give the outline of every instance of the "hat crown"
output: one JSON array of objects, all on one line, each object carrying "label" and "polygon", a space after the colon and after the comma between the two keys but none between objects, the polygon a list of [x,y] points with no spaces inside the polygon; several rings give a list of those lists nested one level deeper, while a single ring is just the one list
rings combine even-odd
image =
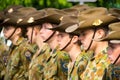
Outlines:
[{"label": "hat crown", "polygon": [[91,8],[84,11],[79,14],[79,18],[80,20],[84,20],[89,18],[93,18],[99,16],[100,15],[104,15],[108,14],[108,12],[106,8],[101,7],[97,7],[95,8]]}]

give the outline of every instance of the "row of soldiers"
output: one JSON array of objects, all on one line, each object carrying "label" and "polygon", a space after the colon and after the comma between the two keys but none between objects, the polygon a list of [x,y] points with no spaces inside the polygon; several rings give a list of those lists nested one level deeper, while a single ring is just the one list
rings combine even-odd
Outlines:
[{"label": "row of soldiers", "polygon": [[119,20],[120,10],[118,9],[111,9],[109,10],[103,7],[93,7],[85,5],[79,5],[64,9],[47,8],[39,10],[32,7],[25,7],[17,5],[13,6],[9,6],[4,10],[0,12],[0,25],[3,30],[4,35],[7,40],[12,40],[12,45],[9,47],[4,43],[1,36],[0,45],[0,80],[120,80],[120,43],[120,18]]}]

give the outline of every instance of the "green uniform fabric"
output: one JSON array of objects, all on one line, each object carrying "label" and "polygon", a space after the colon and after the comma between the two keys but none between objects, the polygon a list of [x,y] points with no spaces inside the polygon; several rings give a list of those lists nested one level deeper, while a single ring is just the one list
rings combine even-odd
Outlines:
[{"label": "green uniform fabric", "polygon": [[29,80],[44,80],[44,75],[43,74],[46,61],[46,58],[50,55],[48,54],[50,51],[50,46],[49,48],[48,44],[44,44],[44,45],[41,49],[39,54],[35,53],[35,55],[33,57],[31,62],[29,66]]},{"label": "green uniform fabric", "polygon": [[107,50],[106,49],[104,50],[100,53],[95,56],[89,61],[87,66],[86,69],[81,76],[81,79],[84,80],[102,80],[102,79],[104,75],[104,71],[106,67],[107,69],[110,63],[110,61],[107,54]]},{"label": "green uniform fabric", "polygon": [[5,70],[7,62],[7,56],[8,54],[7,53],[9,49],[9,47],[5,44],[4,39],[3,37],[0,37],[0,79],[2,79],[2,78],[5,74]]},{"label": "green uniform fabric", "polygon": [[14,45],[9,55],[8,62],[6,69],[6,72],[4,80],[27,80],[28,78],[28,73],[27,75],[28,68],[30,61],[31,53],[34,53],[34,49],[30,46],[32,45],[29,45],[26,39],[21,37],[22,38],[19,38],[16,45]]},{"label": "green uniform fabric", "polygon": [[108,68],[105,70],[105,74],[103,79],[101,80],[120,80],[120,65],[118,66],[116,66],[112,64],[110,64]]},{"label": "green uniform fabric", "polygon": [[44,74],[44,80],[67,80],[67,78],[68,68],[67,68],[70,58],[68,54],[69,53],[63,52],[65,51],[60,51],[56,49],[51,53],[50,52],[50,56],[48,58],[47,56],[47,61],[45,65]]},{"label": "green uniform fabric", "polygon": [[88,52],[82,51],[77,57],[75,62],[72,64],[69,63],[68,68],[68,80],[81,80],[80,77],[80,76],[86,68],[87,65],[89,60],[90,60],[93,55],[93,52],[91,51]]}]

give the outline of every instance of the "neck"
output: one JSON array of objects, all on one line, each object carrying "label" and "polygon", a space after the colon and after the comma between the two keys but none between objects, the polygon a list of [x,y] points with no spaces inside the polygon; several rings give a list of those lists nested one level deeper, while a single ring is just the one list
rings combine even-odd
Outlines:
[{"label": "neck", "polygon": [[74,62],[79,54],[81,53],[80,47],[76,45],[73,45],[69,51],[68,52],[71,58],[72,62]]},{"label": "neck", "polygon": [[56,47],[58,43],[57,40],[54,39],[54,40],[49,41],[48,44],[53,51]]},{"label": "neck", "polygon": [[95,55],[99,54],[101,51],[105,50],[108,46],[108,42],[104,41],[106,42],[98,42],[98,43],[94,51]]}]

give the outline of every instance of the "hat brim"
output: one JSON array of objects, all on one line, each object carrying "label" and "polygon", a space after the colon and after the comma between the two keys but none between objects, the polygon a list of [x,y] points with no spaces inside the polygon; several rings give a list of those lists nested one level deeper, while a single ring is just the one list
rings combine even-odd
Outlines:
[{"label": "hat brim", "polygon": [[57,14],[53,14],[48,16],[43,16],[43,17],[37,20],[38,21],[42,23],[48,22],[51,23],[56,24],[60,24],[61,20],[60,18],[64,15]]},{"label": "hat brim", "polygon": [[111,31],[106,37],[100,40],[100,41],[104,41],[115,40],[120,40],[120,31]]}]

